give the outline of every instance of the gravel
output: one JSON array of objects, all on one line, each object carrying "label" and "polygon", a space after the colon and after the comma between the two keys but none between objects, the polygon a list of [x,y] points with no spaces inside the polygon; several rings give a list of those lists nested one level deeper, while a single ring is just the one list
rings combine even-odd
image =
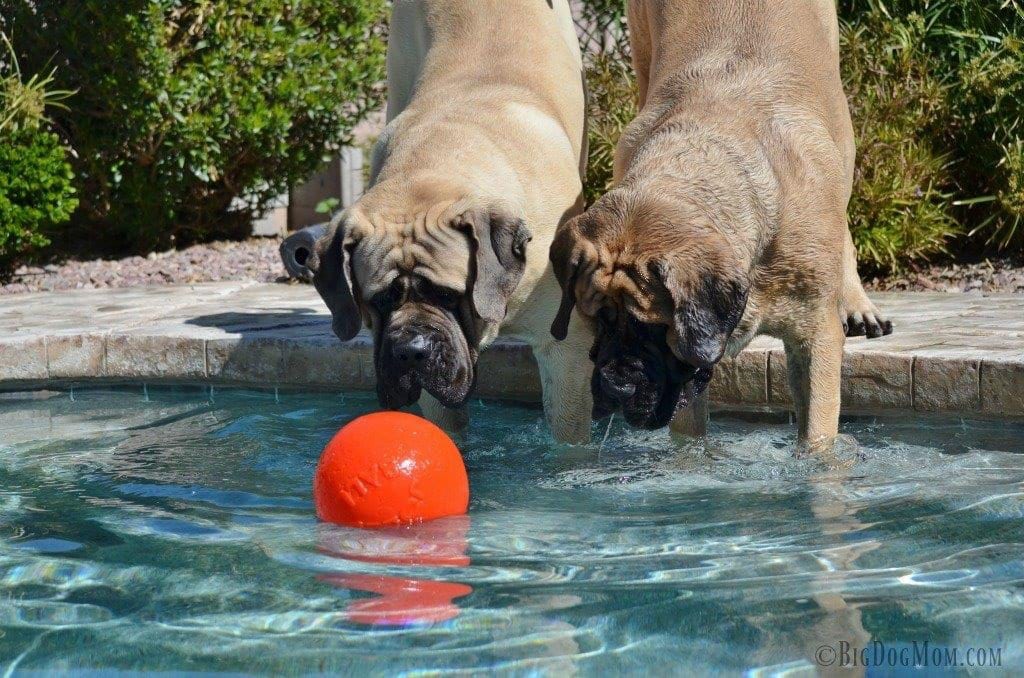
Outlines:
[{"label": "gravel", "polygon": [[280,240],[268,238],[236,242],[221,242],[191,247],[183,250],[151,254],[145,257],[137,256],[116,260],[68,261],[60,265],[50,265],[43,267],[23,267],[17,270],[9,283],[0,286],[0,295],[31,292],[91,288],[119,288],[154,285],[246,280],[272,282],[285,279],[286,274],[278,253]]},{"label": "gravel", "polygon": [[959,293],[1013,293],[1024,294],[1024,260],[1007,258],[987,260],[979,263],[933,265],[920,267],[916,270],[882,279],[864,281],[869,290],[884,291],[917,291]]},{"label": "gravel", "polygon": [[[114,260],[68,261],[60,265],[19,268],[10,282],[0,286],[0,295],[31,292],[88,288],[118,288],[150,285],[249,280],[264,282],[285,281],[286,275],[278,255],[279,239],[264,238],[238,242],[221,242],[192,247],[187,249]],[[926,291],[956,293],[1024,293],[1024,260],[1000,259],[976,263],[926,266],[902,275],[865,281],[868,289],[878,291]]]}]

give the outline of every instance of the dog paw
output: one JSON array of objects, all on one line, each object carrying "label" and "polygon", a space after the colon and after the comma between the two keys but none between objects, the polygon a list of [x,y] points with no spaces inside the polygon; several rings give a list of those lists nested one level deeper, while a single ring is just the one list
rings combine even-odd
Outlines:
[{"label": "dog paw", "polygon": [[870,300],[861,288],[854,293],[845,295],[841,311],[841,316],[846,337],[856,337],[865,336],[870,339],[891,335],[894,330],[892,322],[886,318]]}]

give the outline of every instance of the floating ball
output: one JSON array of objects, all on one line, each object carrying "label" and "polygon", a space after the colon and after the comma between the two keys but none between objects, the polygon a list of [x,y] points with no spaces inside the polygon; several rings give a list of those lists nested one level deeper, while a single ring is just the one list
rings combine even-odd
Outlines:
[{"label": "floating ball", "polygon": [[466,513],[469,499],[468,479],[462,458],[453,441],[437,426],[415,415],[397,412],[381,412],[359,418],[344,427],[328,444],[320,460],[314,479],[314,498],[318,516],[324,521],[356,527],[368,528],[406,525]]}]

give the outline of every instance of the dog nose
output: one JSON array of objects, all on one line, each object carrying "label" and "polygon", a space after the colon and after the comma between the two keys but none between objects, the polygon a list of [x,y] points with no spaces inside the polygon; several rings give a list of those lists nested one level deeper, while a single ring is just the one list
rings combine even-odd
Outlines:
[{"label": "dog nose", "polygon": [[629,399],[635,394],[637,389],[636,384],[632,383],[622,375],[618,374],[616,370],[607,367],[601,370],[601,387],[603,391],[608,397],[617,402],[624,402]]},{"label": "dog nose", "polygon": [[602,381],[602,387],[605,393],[611,398],[619,402],[625,401],[632,397],[636,391],[636,386],[633,384],[613,382],[606,379]]},{"label": "dog nose", "polygon": [[412,336],[395,342],[392,351],[395,357],[401,364],[410,368],[416,368],[421,366],[428,358],[430,354],[430,348],[428,340],[422,335],[414,335]]}]

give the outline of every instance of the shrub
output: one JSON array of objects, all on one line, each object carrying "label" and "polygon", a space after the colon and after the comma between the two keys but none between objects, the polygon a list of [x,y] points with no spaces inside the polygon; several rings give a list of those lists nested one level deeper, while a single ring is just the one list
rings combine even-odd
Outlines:
[{"label": "shrub", "polygon": [[1001,230],[996,232],[996,236],[1002,236],[1002,245],[1006,246],[1015,241],[1019,242],[1024,234],[1024,140],[1019,139],[1004,149],[1004,160],[1001,167],[1005,182],[1000,188],[998,196],[1001,208],[1004,213]]},{"label": "shrub", "polygon": [[[52,77],[36,75],[23,80],[19,64],[11,52],[0,58],[0,278],[4,278],[16,262],[48,244],[44,229],[67,220],[77,204],[71,184],[72,176],[65,149],[57,136],[45,129],[45,111],[48,106],[58,105],[69,94],[51,89]],[[10,46],[0,32],[0,47]]]},{"label": "shrub", "polygon": [[841,34],[843,53],[842,69],[855,129],[858,153],[853,196],[849,212],[850,226],[862,265],[868,270],[897,270],[910,261],[923,259],[946,249],[947,242],[961,230],[952,213],[951,194],[953,187],[948,149],[950,88],[935,76],[939,66],[922,47],[931,29],[919,14],[893,20],[874,13],[857,25],[844,24]]},{"label": "shrub", "polygon": [[626,21],[626,0],[583,0],[577,4],[577,26],[584,52],[588,90],[588,129],[589,157],[584,189],[588,206],[612,188],[615,151],[619,138],[626,127],[637,114],[637,89],[633,75]]},{"label": "shrub", "polygon": [[591,204],[612,188],[615,151],[621,134],[637,114],[638,93],[631,66],[621,59],[606,54],[590,59],[587,69],[588,93],[588,121],[589,155],[585,185],[587,204]]},{"label": "shrub", "polygon": [[994,34],[986,37],[975,35],[970,42],[974,54],[963,66],[957,82],[957,95],[962,104],[960,127],[962,133],[959,140],[964,164],[961,193],[966,196],[995,196],[991,202],[984,197],[975,201],[965,200],[975,213],[964,216],[981,222],[975,231],[985,235],[988,242],[1005,249],[1009,247],[1024,248],[1024,192],[1024,119],[1024,13],[1018,5],[1016,25],[995,27]]},{"label": "shrub", "polygon": [[383,40],[377,27],[385,8],[385,0],[251,0],[123,0],[114,6],[106,0],[0,0],[0,14],[24,63],[38,69],[53,62],[59,87],[78,90],[71,110],[55,114],[55,121],[76,152],[75,170],[81,201],[72,229],[106,250],[143,250],[214,238],[247,236],[251,218],[292,185],[308,177],[348,136],[353,126],[379,101],[383,64]]},{"label": "shrub", "polygon": [[73,177],[63,145],[55,134],[40,130],[24,128],[13,132],[0,132],[0,279],[21,258],[50,243],[43,233],[44,228],[66,221],[76,206],[71,181]]},{"label": "shrub", "polygon": [[[942,82],[949,92],[938,114],[942,124],[906,129],[907,136],[949,155],[950,212],[974,238],[962,238],[955,244],[961,249],[979,251],[987,245],[1002,248],[1024,245],[1019,187],[1024,184],[1019,154],[1024,122],[1024,7],[1019,0],[988,2],[964,0],[841,0],[838,7],[846,20],[845,33],[864,30],[862,58],[868,51],[876,62],[884,61],[891,52],[913,53],[923,77]],[[851,103],[860,106],[855,90],[861,79],[871,86],[885,78],[888,72],[847,68]],[[908,46],[897,32],[913,24],[914,44]],[[847,50],[844,65],[850,66],[851,54]]]}]

